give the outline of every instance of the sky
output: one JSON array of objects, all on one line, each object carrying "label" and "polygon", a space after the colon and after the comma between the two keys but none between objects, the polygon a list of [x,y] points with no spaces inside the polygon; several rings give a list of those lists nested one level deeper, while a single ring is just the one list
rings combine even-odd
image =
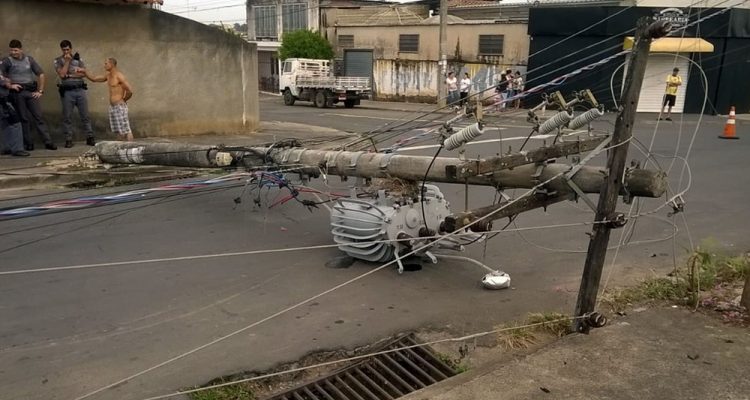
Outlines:
[{"label": "sky", "polygon": [[[164,0],[164,4],[161,8],[162,11],[172,13],[178,15],[204,23],[214,24],[218,24],[222,23],[232,25],[235,23],[245,23],[246,14],[245,5],[245,0]],[[409,0],[393,0],[399,2],[404,2]]]},{"label": "sky", "polygon": [[161,8],[162,11],[174,14],[204,23],[213,23],[217,24],[222,23],[232,25],[235,23],[245,23],[246,14],[245,5],[245,0],[164,0],[164,4]]}]

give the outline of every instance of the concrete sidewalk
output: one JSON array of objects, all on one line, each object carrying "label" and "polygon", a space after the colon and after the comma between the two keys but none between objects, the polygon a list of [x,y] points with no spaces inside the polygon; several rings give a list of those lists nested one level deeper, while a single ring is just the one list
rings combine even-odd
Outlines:
[{"label": "concrete sidewalk", "polygon": [[607,327],[592,330],[590,335],[573,334],[549,344],[526,356],[514,358],[500,350],[488,350],[497,352],[493,359],[479,367],[405,397],[404,400],[439,400],[554,399],[635,399],[639,400],[684,399],[750,399],[750,380],[747,373],[750,362],[750,329],[727,325],[715,318],[682,308],[659,306],[612,319]]}]

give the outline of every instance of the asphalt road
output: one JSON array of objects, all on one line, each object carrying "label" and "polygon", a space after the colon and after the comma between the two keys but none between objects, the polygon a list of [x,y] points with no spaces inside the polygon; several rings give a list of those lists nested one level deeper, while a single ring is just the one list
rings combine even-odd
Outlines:
[{"label": "asphalt road", "polygon": [[[376,265],[359,262],[348,268],[329,268],[324,264],[339,253],[334,248],[256,255],[234,256],[0,276],[0,399],[73,399],[162,363],[238,330],[373,269]],[[550,311],[572,312],[588,241],[587,226],[534,229],[500,234],[488,244],[473,245],[467,253],[511,274],[513,289],[487,292],[478,285],[484,271],[464,262],[444,262],[398,276],[394,268],[387,268],[240,333],[93,396],[97,399],[140,399],[205,382],[218,376],[245,370],[262,370],[318,350],[355,347],[397,332],[425,327],[463,333],[487,329],[531,312]],[[269,210],[256,207],[247,195],[239,206],[233,203],[241,188],[197,194],[183,195],[120,205],[0,222],[0,271],[223,253],[331,244],[328,212],[322,209],[311,212],[293,203]],[[608,262],[605,277],[614,269],[612,285],[671,269],[673,248],[682,259],[689,247],[685,220],[694,244],[709,236],[728,248],[743,252],[750,248],[745,206],[750,190],[748,139],[727,142],[716,138],[725,121],[708,116],[697,134],[690,158],[692,177],[684,214],[669,218],[666,209],[639,219],[630,246],[621,249],[614,264]],[[262,118],[361,132],[406,116],[407,112],[340,108],[321,110],[302,104],[289,108],[276,98],[262,100]],[[592,221],[593,215],[584,203],[565,203],[519,216],[518,229]],[[679,136],[680,123],[659,124],[653,152],[672,155],[679,137],[679,154],[684,155],[696,124],[696,116],[688,116]],[[635,135],[648,146],[656,125],[652,116],[640,116]],[[495,193],[489,188],[470,189],[470,208],[490,204]],[[499,122],[498,129],[484,135],[490,138],[501,133],[505,138],[525,135],[529,129]],[[463,186],[440,186],[455,209],[463,208]],[[469,147],[468,154],[493,154],[500,150],[492,145]],[[639,204],[642,213],[658,207],[664,199],[645,199]],[[670,172],[670,181],[677,187],[682,164],[677,160]],[[594,127],[612,131],[611,122],[599,121]],[[680,228],[676,240],[671,241],[672,221]],[[336,189],[348,186],[335,179],[329,184]],[[671,159],[658,159],[661,166],[668,170]],[[433,154],[432,148],[413,154]],[[632,147],[632,157],[643,159]],[[613,244],[622,232],[615,231]]]}]

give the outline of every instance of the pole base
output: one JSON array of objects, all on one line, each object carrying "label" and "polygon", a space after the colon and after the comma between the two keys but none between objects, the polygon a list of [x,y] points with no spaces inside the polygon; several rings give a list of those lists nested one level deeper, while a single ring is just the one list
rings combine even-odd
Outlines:
[{"label": "pole base", "polygon": [[737,136],[729,136],[719,135],[718,137],[722,139],[733,139],[735,140],[740,138]]}]

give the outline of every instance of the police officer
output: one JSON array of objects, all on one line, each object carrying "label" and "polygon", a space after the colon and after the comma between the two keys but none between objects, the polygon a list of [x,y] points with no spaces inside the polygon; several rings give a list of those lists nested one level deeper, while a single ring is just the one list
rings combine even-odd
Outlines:
[{"label": "police officer", "polygon": [[0,75],[0,132],[2,132],[2,154],[23,157],[31,155],[23,149],[23,141],[22,130],[20,122],[20,117],[12,105],[9,100],[9,90],[20,90],[20,85],[14,84],[9,80]]},{"label": "police officer", "polygon": [[59,44],[63,54],[54,60],[54,67],[61,81],[59,85],[59,89],[62,100],[63,122],[63,128],[65,136],[65,148],[73,147],[73,126],[71,118],[74,107],[77,107],[82,124],[86,134],[86,144],[91,146],[95,145],[95,141],[92,127],[89,116],[87,99],[86,94],[87,87],[83,79],[85,76],[85,66],[78,53],[73,53],[71,41],[65,39]]},{"label": "police officer", "polygon": [[[23,139],[26,150],[33,150],[34,146],[29,124],[31,118],[44,142],[45,148],[56,151],[57,147],[52,141],[47,125],[42,116],[40,100],[44,93],[45,74],[37,62],[31,57],[24,54],[21,41],[14,39],[9,42],[10,56],[0,60],[0,72],[14,84],[20,85],[20,89],[11,90],[10,95],[13,105],[20,115],[23,132]],[[34,78],[38,76],[38,82]]]}]

